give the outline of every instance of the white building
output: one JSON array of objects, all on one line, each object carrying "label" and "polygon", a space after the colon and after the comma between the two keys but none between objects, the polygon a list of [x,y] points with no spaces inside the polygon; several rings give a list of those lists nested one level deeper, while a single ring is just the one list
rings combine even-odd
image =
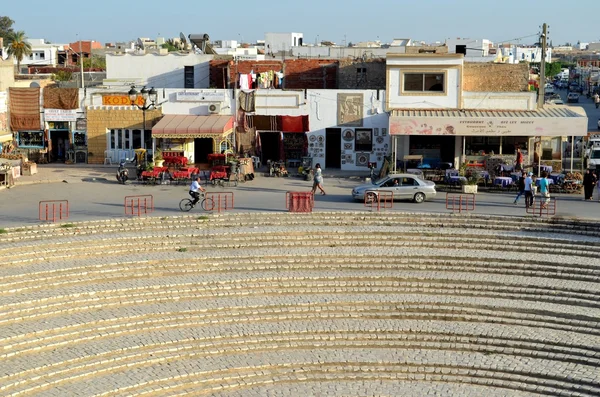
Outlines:
[{"label": "white building", "polygon": [[390,111],[389,130],[396,159],[400,161],[407,155],[422,155],[425,163],[433,168],[442,163],[458,168],[463,159],[474,166],[484,167],[493,172],[495,162],[512,161],[516,148],[530,149],[529,163],[533,163],[533,137],[542,136],[542,147],[550,150],[549,161],[560,159],[563,136],[578,136],[587,133],[587,117],[567,107],[559,107],[537,110],[535,92],[463,92],[463,78],[464,58],[462,54],[417,55],[407,54],[403,55],[388,55],[387,62],[386,110]]},{"label": "white building", "polygon": [[289,51],[294,47],[303,45],[303,33],[295,33],[265,33],[265,51],[267,55],[276,54],[280,52],[284,52]]},{"label": "white building", "polygon": [[[27,42],[30,43],[32,51],[31,55],[24,57],[21,62],[21,67],[34,66],[47,66],[56,67],[58,64],[58,51],[65,51],[65,48],[69,48],[67,44],[58,44],[46,43],[45,39],[27,39]],[[8,53],[4,48],[2,52],[3,59],[7,59]],[[14,59],[15,66],[17,63],[16,59]]]},{"label": "white building", "polygon": [[489,51],[493,44],[490,40],[484,39],[480,39],[460,38],[452,39],[448,38],[445,42],[448,49],[448,53],[453,54],[461,53],[465,55],[465,57],[486,57],[489,55]]},{"label": "white building", "polygon": [[196,54],[189,52],[172,52],[163,54],[138,52],[131,54],[106,54],[107,77],[104,85],[129,85],[134,83],[153,87],[170,88],[209,88],[209,62],[213,59],[213,55]]},{"label": "white building", "polygon": [[[542,54],[541,47],[522,47],[516,46],[512,48],[515,55],[515,62],[528,62],[537,63],[541,62]],[[552,48],[547,48],[545,59],[546,62],[551,62],[552,54]]]}]

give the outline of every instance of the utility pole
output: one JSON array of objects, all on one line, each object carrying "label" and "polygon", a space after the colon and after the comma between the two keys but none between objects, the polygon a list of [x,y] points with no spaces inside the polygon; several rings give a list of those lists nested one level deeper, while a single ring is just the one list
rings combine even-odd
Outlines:
[{"label": "utility pole", "polygon": [[541,43],[541,50],[540,71],[540,75],[538,95],[538,108],[543,109],[544,105],[546,76],[545,75],[545,60],[547,49],[547,25],[548,24],[544,23],[542,28]]},{"label": "utility pole", "polygon": [[81,37],[79,41],[80,51],[79,58],[80,64],[81,84],[81,89],[84,89],[84,75],[83,56],[82,44]]}]

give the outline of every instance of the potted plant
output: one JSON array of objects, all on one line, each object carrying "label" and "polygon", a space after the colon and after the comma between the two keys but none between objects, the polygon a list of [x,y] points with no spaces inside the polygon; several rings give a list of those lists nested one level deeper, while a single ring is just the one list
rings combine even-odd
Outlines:
[{"label": "potted plant", "polygon": [[156,167],[162,167],[164,163],[164,159],[162,155],[162,151],[160,149],[156,149],[154,153],[153,160],[154,158],[154,163]]},{"label": "potted plant", "polygon": [[468,194],[473,194],[477,193],[478,189],[478,183],[480,179],[480,173],[474,170],[467,170],[464,175],[466,179],[462,181],[462,192]]}]

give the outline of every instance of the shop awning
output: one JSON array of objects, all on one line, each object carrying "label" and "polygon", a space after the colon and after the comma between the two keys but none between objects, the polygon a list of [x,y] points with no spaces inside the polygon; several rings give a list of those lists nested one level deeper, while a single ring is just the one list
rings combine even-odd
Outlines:
[{"label": "shop awning", "polygon": [[566,106],[547,105],[544,109],[532,111],[521,111],[471,110],[436,110],[414,109],[392,110],[389,123],[390,135],[445,135],[468,136],[577,136],[586,135],[588,130],[588,119],[585,113],[579,113]]},{"label": "shop awning", "polygon": [[0,130],[0,143],[9,142],[13,140],[13,134],[9,132],[1,132]]},{"label": "shop awning", "polygon": [[233,116],[229,115],[211,115],[205,116],[183,115],[165,115],[152,129],[152,136],[156,138],[196,138],[206,136],[221,136],[229,134],[233,129]]}]

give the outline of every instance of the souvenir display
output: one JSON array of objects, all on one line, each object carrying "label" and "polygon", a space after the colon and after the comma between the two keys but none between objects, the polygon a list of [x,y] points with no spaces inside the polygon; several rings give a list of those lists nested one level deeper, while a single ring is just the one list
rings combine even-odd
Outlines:
[{"label": "souvenir display", "polygon": [[345,141],[353,141],[354,139],[354,131],[351,129],[345,129],[342,134],[344,142]]}]

